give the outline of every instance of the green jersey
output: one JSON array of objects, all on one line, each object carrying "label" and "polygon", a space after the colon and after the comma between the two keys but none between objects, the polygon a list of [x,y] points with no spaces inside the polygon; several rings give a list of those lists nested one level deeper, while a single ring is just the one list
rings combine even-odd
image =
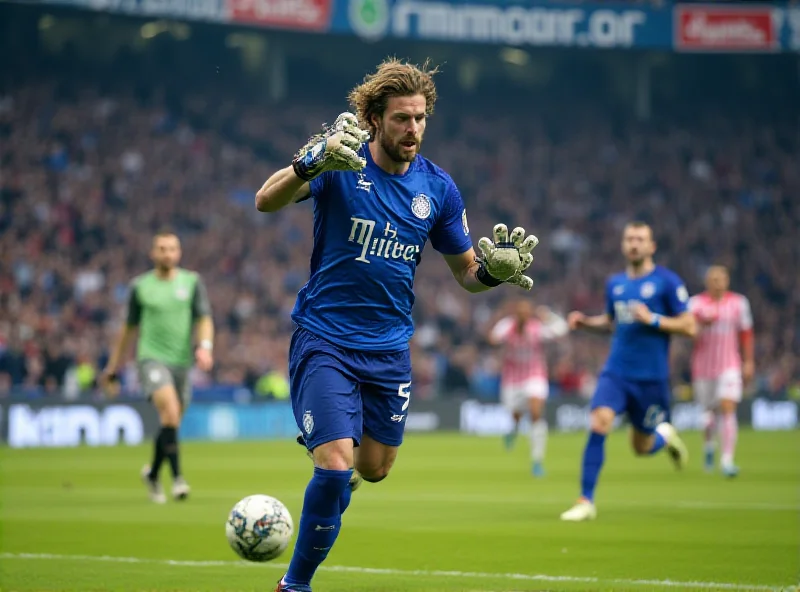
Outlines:
[{"label": "green jersey", "polygon": [[190,367],[193,362],[192,336],[194,323],[197,319],[212,315],[207,292],[201,278],[197,273],[179,268],[171,280],[160,279],[153,270],[141,275],[132,280],[128,306],[127,325],[139,327],[139,336],[137,348],[137,360],[151,359],[171,366]]}]

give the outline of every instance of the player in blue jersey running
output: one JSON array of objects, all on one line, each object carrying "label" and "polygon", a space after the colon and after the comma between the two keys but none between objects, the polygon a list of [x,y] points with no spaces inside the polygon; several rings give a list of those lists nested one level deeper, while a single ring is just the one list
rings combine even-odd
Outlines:
[{"label": "player in blue jersey running", "polygon": [[504,224],[494,226],[494,240],[480,239],[481,259],[473,251],[464,204],[456,185],[446,172],[418,154],[437,95],[432,77],[437,71],[392,59],[384,62],[348,95],[357,115],[344,112],[328,130],[306,143],[289,166],[270,177],[256,195],[257,210],[272,213],[292,203],[313,199],[314,239],[309,282],[300,290],[292,316],[297,326],[291,340],[289,362],[292,406],[303,442],[314,458],[314,474],[306,489],[294,552],[286,575],[278,583],[276,592],[308,592],[317,567],[325,560],[340,531],[342,516],[350,502],[354,469],[368,482],[379,482],[389,474],[402,440],[411,394],[410,340],[412,336],[413,278],[428,239],[444,257],[458,283],[469,292],[481,292],[506,282],[530,290],[534,282],[523,273],[534,259],[531,252],[539,240],[518,227],[509,234]]},{"label": "player in blue jersey running", "polygon": [[581,521],[594,519],[597,513],[594,502],[594,492],[604,460],[604,444],[616,416],[626,412],[631,425],[631,443],[636,455],[651,455],[666,447],[677,468],[684,468],[688,458],[687,449],[670,422],[669,348],[670,334],[694,337],[696,330],[694,317],[688,309],[689,294],[682,281],[675,273],[654,263],[653,258],[656,248],[651,229],[646,223],[634,222],[625,226],[622,242],[622,251],[627,261],[626,271],[610,277],[606,284],[606,313],[591,317],[576,311],[567,316],[571,330],[582,329],[598,332],[614,332],[609,356],[599,379],[591,404],[590,433],[583,457],[580,499],[575,506],[560,515],[564,521]]}]

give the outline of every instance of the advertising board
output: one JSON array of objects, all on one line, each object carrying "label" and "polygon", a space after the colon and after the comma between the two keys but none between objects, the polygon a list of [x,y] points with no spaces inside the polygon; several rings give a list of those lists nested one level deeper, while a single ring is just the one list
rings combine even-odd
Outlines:
[{"label": "advertising board", "polygon": [[677,5],[675,9],[674,31],[675,39],[675,49],[681,51],[734,51],[775,52],[781,49],[780,38],[784,15],[784,10],[768,5],[753,6],[741,5]]}]

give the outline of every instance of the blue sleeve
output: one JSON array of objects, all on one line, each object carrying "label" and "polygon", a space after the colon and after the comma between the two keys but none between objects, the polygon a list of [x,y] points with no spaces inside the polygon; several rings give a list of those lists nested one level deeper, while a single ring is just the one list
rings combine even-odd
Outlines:
[{"label": "blue sleeve", "polygon": [[613,283],[610,279],[606,282],[605,291],[606,312],[613,321],[615,318],[615,313],[614,304],[612,296]]},{"label": "blue sleeve", "polygon": [[665,304],[668,316],[677,316],[688,311],[689,296],[688,291],[680,277],[673,273],[668,273],[665,284],[666,288],[665,299]]},{"label": "blue sleeve", "polygon": [[327,171],[309,181],[310,191],[310,195],[307,197],[299,201],[298,203],[310,198],[317,199],[323,195],[328,189],[330,185],[332,173],[334,171]]},{"label": "blue sleeve", "polygon": [[442,209],[430,233],[431,244],[436,250],[445,255],[456,255],[464,253],[473,247],[469,232],[463,200],[455,184],[450,181]]}]

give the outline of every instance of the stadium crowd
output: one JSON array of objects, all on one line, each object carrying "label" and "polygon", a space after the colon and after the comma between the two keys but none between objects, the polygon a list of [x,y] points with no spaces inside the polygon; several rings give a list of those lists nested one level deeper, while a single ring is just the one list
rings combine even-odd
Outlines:
[{"label": "stadium crowd", "polygon": [[[181,107],[168,109],[157,98],[144,102],[127,93],[100,95],[89,87],[62,93],[54,85],[29,83],[0,98],[0,395],[14,388],[76,393],[93,389],[111,341],[123,319],[129,280],[149,268],[148,255],[152,233],[165,226],[173,227],[182,239],[185,267],[199,271],[208,285],[217,328],[216,366],[211,375],[194,372],[194,384],[252,385],[268,372],[285,373],[294,297],[306,278],[312,241],[310,204],[297,205],[274,215],[255,212],[253,193],[274,170],[285,165],[307,137],[336,116],[321,103],[282,105],[279,111],[250,108],[189,96]],[[800,381],[800,297],[797,232],[800,227],[800,149],[796,127],[760,126],[746,120],[708,118],[662,127],[626,121],[619,127],[592,111],[558,119],[524,112],[480,113],[447,103],[433,117],[422,153],[451,173],[463,193],[474,243],[498,222],[523,226],[541,238],[532,270],[536,283],[531,297],[565,315],[571,309],[602,311],[604,277],[620,268],[619,241],[622,224],[636,217],[653,223],[659,247],[657,261],[681,273],[693,294],[700,290],[706,266],[717,261],[732,267],[732,288],[749,296],[756,321],[758,390],[779,393]],[[488,398],[496,394],[498,362],[484,338],[510,298],[527,296],[516,288],[504,287],[476,297],[462,292],[442,261],[428,245],[416,281],[414,357],[415,396],[428,398],[466,392]],[[587,395],[608,348],[607,339],[574,334],[550,348],[552,384],[558,392]],[[688,343],[674,347],[676,380],[686,381]],[[133,367],[125,374],[125,389],[136,391]]]}]

